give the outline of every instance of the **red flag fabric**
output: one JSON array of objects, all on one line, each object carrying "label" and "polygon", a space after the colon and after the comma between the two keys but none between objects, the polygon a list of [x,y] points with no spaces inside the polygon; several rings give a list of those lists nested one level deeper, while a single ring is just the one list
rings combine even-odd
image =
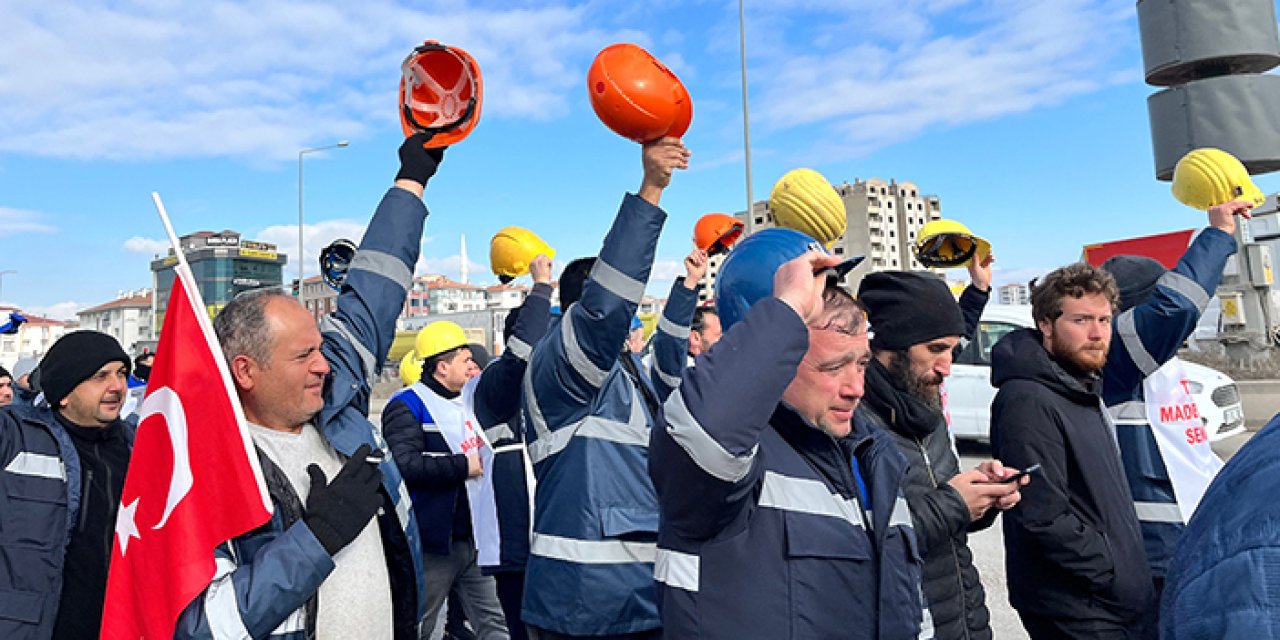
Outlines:
[{"label": "red flag fabric", "polygon": [[179,614],[209,584],[215,573],[214,548],[223,542],[265,523],[271,515],[271,504],[236,393],[193,279],[183,263],[178,263],[147,392],[139,410],[139,424],[117,518],[103,618],[102,638],[126,640],[172,638]]}]

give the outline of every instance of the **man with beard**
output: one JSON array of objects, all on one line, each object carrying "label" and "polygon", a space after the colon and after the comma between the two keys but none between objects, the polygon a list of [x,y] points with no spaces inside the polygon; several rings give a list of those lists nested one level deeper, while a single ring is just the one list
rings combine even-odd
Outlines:
[{"label": "man with beard", "polygon": [[1009,598],[1032,638],[1138,638],[1143,614],[1154,605],[1151,575],[1144,551],[1143,538],[1121,462],[1115,429],[1100,400],[1100,371],[1106,363],[1118,293],[1113,277],[1104,271],[1079,262],[1051,272],[1039,285],[1032,281],[1032,313],[1038,327],[1012,332],[993,348],[992,381],[999,389],[992,406],[992,451],[998,457],[1016,468],[1042,464],[1039,478],[1025,488],[1026,500],[1004,518]]},{"label": "man with beard", "polygon": [[945,283],[931,274],[892,271],[869,274],[862,282],[858,298],[866,305],[874,337],[871,341],[872,359],[866,373],[866,395],[854,418],[863,424],[889,432],[907,460],[906,495],[924,562],[922,587],[937,639],[992,638],[983,589],[967,543],[968,532],[990,527],[999,509],[1007,509],[1019,502],[1019,484],[999,482],[1016,471],[1005,467],[997,460],[985,460],[978,468],[961,473],[943,414],[940,387],[950,371],[952,356],[963,335],[969,335],[961,305],[974,326],[987,298],[979,287],[970,286],[958,305]]}]

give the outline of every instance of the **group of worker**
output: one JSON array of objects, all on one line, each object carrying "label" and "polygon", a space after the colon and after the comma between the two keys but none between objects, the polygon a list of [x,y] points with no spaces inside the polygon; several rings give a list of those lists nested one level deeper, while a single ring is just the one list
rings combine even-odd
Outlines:
[{"label": "group of worker", "polygon": [[[400,146],[400,173],[376,210],[342,283],[336,311],[317,323],[296,299],[277,289],[242,293],[213,321],[274,508],[270,522],[218,546],[214,579],[177,620],[176,638],[433,638],[446,602],[455,602],[479,638],[990,638],[990,616],[967,538],[1003,515],[1010,600],[1033,638],[1141,638],[1156,634],[1159,592],[1184,524],[1159,506],[1180,500],[1141,412],[1145,382],[1172,356],[1194,326],[1235,247],[1234,220],[1252,205],[1239,199],[1209,208],[1209,223],[1172,271],[1137,257],[1057,269],[1032,286],[1035,327],[1007,335],[993,351],[992,459],[963,470],[948,429],[942,388],[955,354],[973,338],[991,289],[990,249],[965,261],[972,282],[957,299],[934,274],[890,270],[867,275],[855,294],[839,284],[856,262],[831,256],[817,239],[791,228],[766,229],[737,241],[718,271],[714,309],[696,305],[709,255],[698,247],[686,258],[643,359],[629,343],[667,215],[660,204],[674,172],[689,167],[690,153],[677,137],[643,143],[641,188],[625,197],[597,255],[568,262],[558,278],[560,314],[552,314],[552,251],[535,250],[520,268],[535,282],[524,303],[507,317],[502,355],[481,369],[460,326],[441,321],[419,333],[409,365],[417,374],[383,408],[380,428],[369,424],[371,385],[390,349],[428,214],[421,198],[445,153],[417,133]],[[116,516],[135,431],[125,412],[130,374],[142,369],[105,333],[78,331],[62,337],[39,362],[41,400],[0,412],[0,638],[93,638],[98,634]]]}]

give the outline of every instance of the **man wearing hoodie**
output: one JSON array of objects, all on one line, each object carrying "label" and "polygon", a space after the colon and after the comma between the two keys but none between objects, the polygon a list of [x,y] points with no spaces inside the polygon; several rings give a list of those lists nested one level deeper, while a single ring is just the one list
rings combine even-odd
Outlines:
[{"label": "man wearing hoodie", "polygon": [[11,371],[12,375],[14,393],[13,406],[18,407],[33,407],[40,392],[38,387],[35,383],[36,372],[38,365],[36,358],[25,357],[18,360]]},{"label": "man wearing hoodie", "polygon": [[[932,274],[888,271],[869,274],[862,282],[858,297],[867,308],[874,337],[871,341],[872,359],[866,371],[866,395],[855,416],[856,421],[890,433],[908,462],[905,492],[924,562],[922,589],[938,640],[965,639],[988,639],[992,637],[984,591],[967,542],[968,533],[989,527],[1000,510],[1013,507],[1020,497],[1018,484],[999,482],[1016,471],[1002,466],[998,460],[985,460],[978,468],[962,472],[951,442],[942,408],[941,385],[950,372],[951,358],[963,336],[971,335],[986,301],[986,287],[969,286],[958,304],[944,282]],[[976,286],[989,283],[989,272],[971,268]]]},{"label": "man wearing hoodie", "polygon": [[992,453],[1010,466],[1021,468],[1042,464],[1037,480],[1026,486],[1020,508],[1009,511],[1004,518],[1006,562],[1010,600],[1033,639],[1140,637],[1143,614],[1154,605],[1151,574],[1144,552],[1142,535],[1122,465],[1114,427],[1099,397],[1101,371],[1106,362],[1112,336],[1112,319],[1118,295],[1113,277],[1101,270],[1079,262],[1050,272],[1040,284],[1032,283],[1032,314],[1037,326],[1010,333],[993,348],[992,381],[999,389],[992,405]]}]

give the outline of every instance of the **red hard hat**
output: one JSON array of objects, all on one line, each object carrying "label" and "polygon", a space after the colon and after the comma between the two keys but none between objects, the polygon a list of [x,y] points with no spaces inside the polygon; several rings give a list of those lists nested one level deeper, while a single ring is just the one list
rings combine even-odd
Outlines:
[{"label": "red hard hat", "polygon": [[587,78],[591,104],[597,115],[606,126],[623,137],[642,143],[668,136],[681,138],[687,130],[692,118],[692,105],[688,92],[675,74],[648,51],[634,44],[625,43],[611,45],[600,52],[590,66]]},{"label": "red hard hat", "polygon": [[480,118],[483,94],[482,76],[478,64],[467,52],[458,47],[448,46],[430,40],[417,47],[402,63],[402,75],[399,88],[401,125],[406,137],[419,132],[429,132],[435,135],[424,147],[431,148],[447,146],[462,140],[474,129]]},{"label": "red hard hat", "polygon": [[706,252],[711,256],[727,252],[733,243],[740,237],[744,230],[744,224],[732,216],[724,213],[710,213],[701,217],[694,226],[694,241],[696,246]]}]

